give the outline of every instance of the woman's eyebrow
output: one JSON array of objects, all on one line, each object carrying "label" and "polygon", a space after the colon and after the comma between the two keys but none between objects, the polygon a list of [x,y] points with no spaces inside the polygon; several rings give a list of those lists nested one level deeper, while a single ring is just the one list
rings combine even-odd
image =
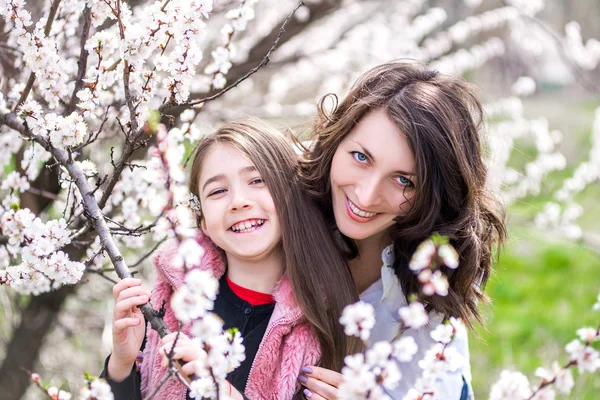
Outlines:
[{"label": "woman's eyebrow", "polygon": [[360,147],[361,147],[363,153],[373,161],[375,161],[375,159],[369,151],[361,144],[357,141],[355,140],[351,140],[355,143]]},{"label": "woman's eyebrow", "polygon": [[[355,143],[363,150],[361,151],[374,162],[375,162],[375,158],[373,157],[372,153],[367,150],[364,146],[357,141],[355,140],[351,140]],[[402,175],[412,176],[416,176],[417,175],[413,172],[409,172],[402,170],[397,170],[393,172]]]}]

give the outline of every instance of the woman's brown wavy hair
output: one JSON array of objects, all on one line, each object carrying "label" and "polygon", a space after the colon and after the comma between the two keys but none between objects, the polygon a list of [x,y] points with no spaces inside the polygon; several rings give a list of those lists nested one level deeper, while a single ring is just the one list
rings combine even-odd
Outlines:
[{"label": "woman's brown wavy hair", "polygon": [[[460,266],[455,270],[443,268],[449,279],[449,294],[444,297],[435,296],[427,299],[428,307],[447,316],[461,317],[470,328],[474,319],[481,321],[477,301],[487,300],[483,290],[490,276],[494,247],[503,243],[506,237],[504,218],[500,206],[486,187],[487,170],[482,157],[481,135],[483,114],[482,108],[471,87],[461,79],[444,75],[413,62],[398,61],[377,66],[361,76],[340,104],[334,95],[324,96],[319,105],[319,117],[312,133],[313,143],[301,162],[302,180],[309,193],[316,197],[329,224],[336,230],[331,201],[330,170],[333,157],[340,143],[358,122],[370,111],[382,109],[406,136],[414,156],[418,185],[407,214],[397,217],[389,232],[394,244],[395,260],[394,270],[405,294],[418,293],[419,287],[416,276],[407,266],[418,244],[435,232],[449,237],[459,254]],[[348,258],[353,259],[359,255],[354,241],[337,232],[344,240]],[[334,108],[326,113],[324,105],[329,100],[333,100]]]},{"label": "woman's brown wavy hair", "polygon": [[[202,140],[196,148],[190,175],[189,190],[200,199],[198,186],[204,160],[211,149],[219,145],[230,146],[244,153],[254,165],[265,182],[273,199],[281,228],[282,239],[281,243],[284,256],[285,271],[291,283],[294,295],[307,321],[313,326],[319,339],[322,354],[320,365],[325,368],[340,371],[344,364],[343,360],[346,355],[361,351],[361,343],[354,338],[347,337],[338,321],[345,306],[358,300],[356,289],[344,257],[334,242],[324,219],[313,201],[303,190],[298,178],[298,158],[289,140],[281,133],[256,118],[226,123]],[[201,216],[196,220],[200,227]]]}]

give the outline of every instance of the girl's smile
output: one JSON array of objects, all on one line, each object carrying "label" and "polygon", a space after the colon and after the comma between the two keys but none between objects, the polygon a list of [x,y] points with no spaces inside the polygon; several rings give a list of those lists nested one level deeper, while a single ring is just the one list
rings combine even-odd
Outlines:
[{"label": "girl's smile", "polygon": [[261,228],[267,221],[264,219],[246,219],[246,220],[233,224],[230,228],[231,231],[237,234],[244,233],[250,233],[255,232]]}]

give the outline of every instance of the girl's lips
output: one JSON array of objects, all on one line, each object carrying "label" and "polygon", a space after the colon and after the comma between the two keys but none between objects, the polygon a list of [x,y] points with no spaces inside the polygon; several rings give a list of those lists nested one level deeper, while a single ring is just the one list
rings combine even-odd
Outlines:
[{"label": "girl's lips", "polygon": [[[259,230],[267,223],[267,219],[248,219],[247,221],[261,221],[260,223],[256,223],[252,224],[249,228],[238,229],[234,229],[234,225],[235,226],[241,223],[238,223],[234,224],[233,226],[228,229],[228,231],[230,231],[235,234],[250,234],[255,232]],[[241,221],[241,222],[245,222],[246,221]]]},{"label": "girl's lips", "polygon": [[373,219],[377,217],[377,214],[373,216],[369,217],[366,217],[360,216],[354,213],[351,208],[349,198],[345,195],[345,200],[346,210],[350,218],[358,222],[363,223],[372,221]]}]

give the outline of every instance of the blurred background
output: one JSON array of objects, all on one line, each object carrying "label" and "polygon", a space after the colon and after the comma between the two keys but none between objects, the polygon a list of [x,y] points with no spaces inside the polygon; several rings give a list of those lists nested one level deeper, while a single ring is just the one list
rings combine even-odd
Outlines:
[{"label": "blurred background", "polygon": [[[314,119],[317,101],[328,92],[343,96],[357,76],[370,67],[392,59],[412,58],[427,62],[443,72],[460,75],[477,86],[487,114],[486,140],[490,182],[507,206],[510,240],[502,251],[487,289],[492,302],[481,305],[486,321],[471,334],[470,342],[473,385],[476,397],[486,398],[502,369],[518,369],[535,382],[534,371],[540,366],[549,367],[554,360],[566,364],[564,346],[576,337],[576,330],[585,326],[598,327],[599,314],[591,311],[600,288],[600,111],[600,0],[561,1],[557,0],[458,0],[450,1],[396,0],[310,0],[296,12],[269,64],[227,94],[203,107],[193,119],[193,132],[200,136],[221,121],[245,115],[262,117],[283,128],[306,133]],[[5,356],[7,348],[19,345],[21,357],[33,360],[34,370],[53,383],[76,392],[83,383],[83,371],[99,374],[111,345],[112,283],[89,273],[79,285],[36,297],[20,295],[0,285],[0,344],[1,376],[17,366]],[[259,63],[270,48],[282,22],[297,3],[291,0],[260,0],[255,6],[255,18],[232,39],[231,68],[225,76],[230,84]],[[236,0],[216,0],[208,25],[205,54],[192,95],[201,96],[211,89],[210,74],[202,72],[222,38],[220,32],[228,10],[240,3]],[[600,399],[600,376],[575,374],[576,385],[570,399]],[[41,394],[27,382],[14,386],[11,398],[38,399]],[[26,7],[38,18],[48,9],[48,2],[31,0]],[[136,268],[150,288],[153,270],[149,259]],[[12,73],[7,53],[0,46],[0,66],[5,77]],[[149,241],[143,248],[123,251],[130,259],[153,246]],[[178,126],[193,117],[173,111]],[[135,13],[147,4],[142,0],[129,1]]]}]

